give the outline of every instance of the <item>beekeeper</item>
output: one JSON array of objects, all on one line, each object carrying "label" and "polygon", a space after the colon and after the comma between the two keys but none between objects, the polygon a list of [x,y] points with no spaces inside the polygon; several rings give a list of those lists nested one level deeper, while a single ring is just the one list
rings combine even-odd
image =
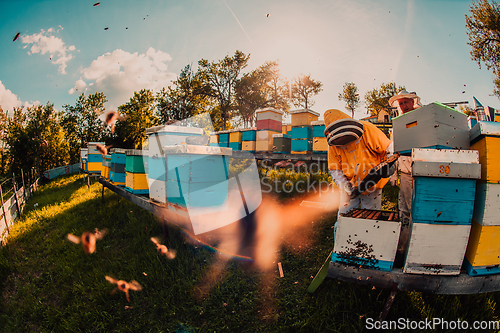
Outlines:
[{"label": "beekeeper", "polygon": [[325,135],[329,144],[328,157],[329,172],[335,184],[341,189],[339,214],[346,212],[353,208],[381,210],[382,187],[388,182],[388,178],[383,178],[363,193],[355,197],[355,189],[372,168],[383,162],[390,153],[391,142],[383,132],[370,122],[356,120],[336,109],[331,109],[326,111],[324,115],[325,129]]},{"label": "beekeeper", "polygon": [[[410,231],[411,219],[412,194],[413,186],[412,169],[411,165],[412,163],[411,156],[400,156],[396,164],[398,170],[400,174],[400,188],[398,200],[400,219],[402,225],[401,228],[400,240],[398,246],[398,252],[405,252],[408,244]],[[414,91],[410,93],[404,90],[389,99],[389,104],[393,107],[397,107],[396,115],[398,116],[421,107],[420,98]],[[398,171],[390,177],[391,185],[397,186],[398,180]]]}]

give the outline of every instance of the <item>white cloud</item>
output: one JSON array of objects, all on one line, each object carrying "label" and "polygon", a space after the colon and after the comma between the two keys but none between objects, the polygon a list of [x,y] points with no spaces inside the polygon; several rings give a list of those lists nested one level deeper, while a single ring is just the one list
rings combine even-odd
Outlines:
[{"label": "white cloud", "polygon": [[47,53],[49,54],[53,64],[59,65],[58,71],[66,75],[66,70],[67,62],[73,58],[73,56],[70,52],[75,50],[75,45],[66,46],[62,39],[54,36],[52,34],[60,30],[55,31],[53,28],[49,28],[46,32],[42,28],[40,33],[29,35],[25,35],[21,36],[22,43],[27,44],[22,48],[26,48],[31,45],[30,51],[28,51],[28,54],[32,54],[39,53],[43,55]]},{"label": "white cloud", "polygon": [[10,90],[5,87],[0,80],[0,106],[4,112],[9,112],[11,116],[14,107],[20,107],[24,106],[26,108],[35,105],[39,105],[40,101],[22,102],[20,98]]},{"label": "white cloud", "polygon": [[126,103],[132,97],[134,92],[143,89],[150,89],[154,92],[161,90],[164,87],[171,85],[171,80],[176,80],[177,74],[167,72],[167,62],[173,60],[169,54],[150,47],[145,54],[131,53],[118,49],[115,50],[111,53],[106,53],[92,62],[90,66],[82,70],[83,77],[76,81],[74,88],[70,89],[69,93],[82,92],[92,93],[97,92],[104,92],[109,102],[107,106],[108,109],[115,109],[120,105]]}]

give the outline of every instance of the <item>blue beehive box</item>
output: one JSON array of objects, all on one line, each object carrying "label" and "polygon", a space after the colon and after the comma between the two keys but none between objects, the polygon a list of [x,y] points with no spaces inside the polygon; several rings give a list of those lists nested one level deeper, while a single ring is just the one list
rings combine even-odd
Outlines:
[{"label": "blue beehive box", "polygon": [[126,149],[117,148],[113,148],[110,150],[111,158],[110,179],[115,185],[120,186],[125,186],[126,176],[126,170],[125,172],[126,164]]},{"label": "blue beehive box", "polygon": [[240,142],[229,142],[228,144],[228,148],[232,148],[232,150],[241,150],[242,146],[242,143]]},{"label": "blue beehive box", "polygon": [[249,129],[247,130],[242,130],[242,141],[255,141],[256,139],[256,130],[254,129]]},{"label": "blue beehive box", "polygon": [[229,132],[223,131],[225,132],[219,132],[219,143],[228,143],[229,141]]},{"label": "blue beehive box", "polygon": [[190,207],[214,207],[222,204],[227,200],[229,172],[228,167],[228,158],[231,154],[232,150],[201,146],[184,145],[175,147],[165,147],[166,157],[165,167],[167,171],[165,180],[166,184],[166,196],[168,202],[175,203],[181,206]]},{"label": "blue beehive box", "polygon": [[318,121],[315,121],[311,122],[312,128],[312,137],[316,138],[317,137],[325,137],[324,130],[325,132],[325,128],[324,121],[322,120]]},{"label": "blue beehive box", "polygon": [[292,127],[291,134],[291,138],[294,139],[312,139],[312,128],[309,126],[302,126],[298,127]]},{"label": "blue beehive box", "polygon": [[292,139],[291,142],[291,151],[311,151],[312,149],[312,143],[310,139]]}]

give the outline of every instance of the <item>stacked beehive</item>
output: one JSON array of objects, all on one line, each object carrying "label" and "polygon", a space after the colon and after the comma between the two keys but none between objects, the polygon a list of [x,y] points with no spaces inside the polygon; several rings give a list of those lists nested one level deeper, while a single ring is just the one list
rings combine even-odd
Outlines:
[{"label": "stacked beehive", "polygon": [[256,148],[256,128],[251,128],[249,129],[243,129],[242,132],[242,150],[245,151],[251,152],[255,152]]},{"label": "stacked beehive", "polygon": [[399,237],[401,225],[397,212],[360,209],[355,208],[339,216],[335,233],[334,248],[332,255],[331,261],[338,262],[358,267],[370,268],[378,270],[391,271],[394,263]]},{"label": "stacked beehive", "polygon": [[118,148],[113,148],[110,150],[111,156],[110,180],[114,185],[121,186],[125,186],[126,178],[125,168],[126,162],[126,154],[125,156],[126,149]]},{"label": "stacked beehive", "polygon": [[218,146],[221,147],[229,147],[229,142],[230,134],[229,136],[230,131],[228,130],[223,130],[225,131],[221,131],[217,132],[218,138]]},{"label": "stacked beehive", "polygon": [[291,135],[291,124],[287,123],[283,123],[282,126],[282,132],[283,134],[287,134]]},{"label": "stacked beehive", "polygon": [[312,128],[313,146],[312,144],[313,153],[319,154],[323,154],[328,152],[328,144],[324,133],[325,129],[324,121],[323,120],[319,120],[317,121],[313,121],[311,122]]},{"label": "stacked beehive", "polygon": [[256,112],[256,126],[257,130],[256,137],[256,151],[273,151],[273,134],[278,134],[282,132],[282,121],[283,111],[278,110],[273,108],[265,108],[254,111]]},{"label": "stacked beehive", "polygon": [[235,129],[229,131],[229,139],[228,148],[232,148],[232,150],[242,150],[242,134],[241,130]]},{"label": "stacked beehive", "polygon": [[106,144],[102,142],[89,142],[88,146],[87,163],[87,172],[93,174],[98,174],[100,175],[102,171],[102,163],[103,159],[102,154],[97,148],[97,144],[104,145]]},{"label": "stacked beehive", "polygon": [[88,148],[81,148],[80,151],[80,169],[84,171],[87,171],[87,160]]},{"label": "stacked beehive", "polygon": [[103,171],[101,175],[104,179],[109,180],[110,178],[111,160],[111,155],[109,154],[105,154],[107,155],[103,155],[103,160],[102,164],[103,168]]},{"label": "stacked beehive", "polygon": [[148,194],[149,192],[147,176],[145,172],[144,160],[143,151],[135,149],[128,149],[125,153],[126,157],[125,172],[126,173],[125,190],[134,194]]},{"label": "stacked beehive", "polygon": [[472,226],[464,266],[469,275],[484,275],[500,273],[500,169],[498,166],[498,160],[500,149],[500,123],[480,121],[470,131],[471,149],[477,150],[479,154],[479,159],[482,166],[481,175],[481,179],[477,184],[474,211],[472,221]]},{"label": "stacked beehive", "polygon": [[473,150],[429,149],[412,149],[413,196],[411,214],[412,222],[408,251],[404,268],[405,273],[448,275],[459,275],[462,266],[470,231],[475,195],[476,179],[480,179],[481,171],[478,152]]},{"label": "stacked beehive", "polygon": [[209,147],[210,146],[214,146],[218,147],[218,138],[219,140],[218,135],[219,137],[218,133],[214,132],[213,131],[210,135]]},{"label": "stacked beehive", "polygon": [[312,153],[312,131],[311,122],[318,121],[319,113],[308,109],[302,109],[298,110],[294,110],[290,112],[291,116],[291,154],[297,154]]},{"label": "stacked beehive", "polygon": [[166,172],[165,155],[163,148],[165,146],[185,145],[187,137],[192,136],[198,137],[203,135],[203,129],[190,127],[167,125],[165,126],[157,126],[146,129],[146,134],[148,137],[148,150],[143,153],[147,155],[148,167],[148,181],[149,195],[150,199],[163,203],[167,203],[167,196],[165,183],[166,179],[165,176]]}]

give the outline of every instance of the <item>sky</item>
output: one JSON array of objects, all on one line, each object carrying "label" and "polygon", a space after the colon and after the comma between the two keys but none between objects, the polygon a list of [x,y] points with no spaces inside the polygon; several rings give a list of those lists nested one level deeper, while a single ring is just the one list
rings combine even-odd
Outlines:
[{"label": "sky", "polygon": [[[323,84],[323,90],[313,98],[315,103],[309,108],[323,115],[326,110],[334,108],[346,111],[345,104],[338,96],[346,82],[355,82],[362,100],[354,118],[366,117],[364,94],[384,83],[393,82],[419,94],[422,103],[467,101],[473,107],[473,95],[484,105],[500,109],[500,100],[493,96],[493,74],[470,59],[470,48],[465,26],[465,17],[473,0],[319,0],[311,1],[289,0],[256,0],[248,1],[226,0],[171,0],[155,1],[103,0],[95,7],[96,0],[65,1],[61,0],[32,1],[24,0],[10,1],[0,0],[0,107],[11,114],[14,106],[52,103],[60,111],[65,104],[74,105],[82,92],[88,94],[101,91],[107,96],[106,110],[112,110],[129,101],[134,92],[144,88],[158,91],[172,83],[187,64],[195,66],[200,59],[215,61],[234,54],[237,49],[251,56],[243,73],[247,73],[268,61],[279,61],[282,75],[288,79],[304,73]],[[18,32],[19,39],[12,41]]]}]

